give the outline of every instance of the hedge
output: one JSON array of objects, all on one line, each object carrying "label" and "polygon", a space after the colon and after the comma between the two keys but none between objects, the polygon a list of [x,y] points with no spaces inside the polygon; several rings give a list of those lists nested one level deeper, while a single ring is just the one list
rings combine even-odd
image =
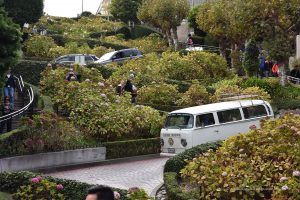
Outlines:
[{"label": "hedge", "polygon": [[216,150],[222,143],[221,141],[217,141],[217,142],[202,144],[187,150],[169,159],[166,163],[164,168],[164,172],[176,172],[177,174],[181,171],[180,170],[184,168],[186,164],[185,160],[191,160],[197,156],[203,153],[204,153],[210,149]]},{"label": "hedge", "polygon": [[[106,156],[107,159],[111,159],[127,157],[143,155],[152,154],[156,154],[160,152],[160,138],[151,138],[149,139],[143,139],[123,141],[119,141],[102,143],[82,144],[83,145],[74,144],[65,149],[60,149],[56,151],[58,151],[79,149],[90,148],[105,146],[107,151]],[[0,135],[0,158],[31,154],[25,149],[24,142],[27,138],[27,134],[25,128],[20,128],[4,134]],[[38,153],[47,153],[42,151]],[[126,149],[126,151],[123,150]]]},{"label": "hedge", "polygon": [[[29,184],[31,178],[33,178],[39,175],[34,173],[28,172],[17,172],[11,173],[3,172],[5,173],[0,173],[0,191],[5,192],[12,193],[10,194],[17,192],[17,191],[21,186]],[[57,178],[47,176],[43,177],[50,181],[54,182],[58,184],[62,184],[64,188],[62,192],[66,199],[75,200],[80,200],[85,199],[87,193],[87,189],[94,185],[75,181]],[[116,188],[111,188],[115,191],[119,192],[121,195],[121,200],[125,200],[129,198],[126,197],[128,191]]]},{"label": "hedge", "polygon": [[158,31],[153,28],[150,27],[146,25],[136,25],[132,30],[131,35],[131,39],[134,39],[146,37],[153,33],[157,33],[158,34],[162,37],[162,34]]},{"label": "hedge", "polygon": [[41,73],[45,68],[46,67],[48,62],[46,61],[40,61],[26,60],[22,60],[20,63],[12,67],[12,73],[16,75],[21,75],[23,79],[24,82],[27,82],[38,87],[41,76]]},{"label": "hedge", "polygon": [[178,174],[174,172],[168,172],[164,173],[164,181],[167,193],[167,195],[168,199],[173,200],[173,199],[180,200],[198,200],[193,197],[193,196],[188,193],[183,193],[181,189],[178,182]]},{"label": "hedge", "polygon": [[191,160],[197,156],[208,151],[210,149],[216,150],[222,143],[222,141],[217,141],[217,142],[202,144],[187,150],[169,159],[166,163],[164,169],[164,181],[168,198],[168,199],[185,200],[197,200],[188,193],[183,192],[179,184],[180,182],[179,174],[180,170],[184,168],[187,164],[185,160]]},{"label": "hedge", "polygon": [[273,100],[271,104],[274,111],[282,109],[289,109],[293,110],[296,109],[300,109],[300,99],[277,99]]},{"label": "hedge", "polygon": [[146,139],[132,140],[124,141],[108,142],[103,144],[106,148],[106,157],[107,159],[111,159],[129,157],[141,155],[154,154],[160,153],[160,138],[149,138],[151,139]]}]

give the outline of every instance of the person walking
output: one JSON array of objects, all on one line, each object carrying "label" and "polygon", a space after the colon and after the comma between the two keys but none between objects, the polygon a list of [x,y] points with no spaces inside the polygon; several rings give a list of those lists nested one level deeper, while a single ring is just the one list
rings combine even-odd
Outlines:
[{"label": "person walking", "polygon": [[9,68],[7,75],[5,77],[4,95],[4,100],[7,97],[9,97],[10,105],[10,107],[13,111],[14,107],[14,98],[15,86],[15,82],[14,77],[11,71],[11,68]]},{"label": "person walking", "polygon": [[276,61],[272,67],[272,74],[277,77],[278,77],[279,73],[279,67],[277,62]]},{"label": "person walking", "polygon": [[193,42],[191,34],[188,34],[188,36],[187,43],[188,47],[192,47],[193,46]]},{"label": "person walking", "polygon": [[[12,110],[10,106],[10,101],[8,95],[6,98],[5,96],[4,104],[1,109],[2,109],[2,116],[8,115],[9,114],[13,111]],[[12,119],[10,118],[5,121],[0,122],[0,134],[4,133],[3,132],[3,130],[6,123],[7,126],[7,132],[11,131],[12,127]]]}]

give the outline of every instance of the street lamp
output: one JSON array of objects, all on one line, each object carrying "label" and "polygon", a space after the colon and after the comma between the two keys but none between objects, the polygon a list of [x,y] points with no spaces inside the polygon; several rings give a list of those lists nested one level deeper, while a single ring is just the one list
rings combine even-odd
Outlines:
[{"label": "street lamp", "polygon": [[83,0],[82,1],[82,12],[81,15],[83,12]]}]

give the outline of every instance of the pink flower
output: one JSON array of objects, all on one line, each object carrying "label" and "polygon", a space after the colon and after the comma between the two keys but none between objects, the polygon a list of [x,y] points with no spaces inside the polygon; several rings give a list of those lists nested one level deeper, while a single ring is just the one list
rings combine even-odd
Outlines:
[{"label": "pink flower", "polygon": [[281,189],[284,191],[288,190],[289,189],[287,185],[284,185]]},{"label": "pink flower", "polygon": [[40,182],[38,178],[32,178],[31,181],[33,183],[39,183]]},{"label": "pink flower", "polygon": [[115,199],[120,199],[121,195],[116,191],[114,191],[114,199],[117,200]]},{"label": "pink flower", "polygon": [[281,177],[280,180],[280,182],[288,180],[288,178],[286,177]]},{"label": "pink flower", "polygon": [[294,176],[297,177],[295,176],[300,177],[300,171],[293,171],[293,176]]},{"label": "pink flower", "polygon": [[39,180],[40,183],[42,181],[42,177],[40,176],[35,177]]},{"label": "pink flower", "polygon": [[62,184],[58,184],[56,187],[56,189],[59,191],[64,189],[62,188],[64,188]]}]

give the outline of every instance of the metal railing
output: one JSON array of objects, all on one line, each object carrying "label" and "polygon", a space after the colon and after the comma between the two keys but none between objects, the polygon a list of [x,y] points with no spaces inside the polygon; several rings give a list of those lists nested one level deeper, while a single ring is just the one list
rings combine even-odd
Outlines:
[{"label": "metal railing", "polygon": [[[18,110],[10,113],[6,115],[0,117],[0,122],[3,122],[20,115],[24,113],[30,106],[33,103],[34,99],[34,93],[32,87],[29,87],[26,92],[29,98],[29,101],[25,106]],[[24,92],[25,86],[21,75],[20,78],[19,78],[15,76],[14,77],[18,82],[18,84],[20,88],[21,93],[25,92],[25,90]]]}]

